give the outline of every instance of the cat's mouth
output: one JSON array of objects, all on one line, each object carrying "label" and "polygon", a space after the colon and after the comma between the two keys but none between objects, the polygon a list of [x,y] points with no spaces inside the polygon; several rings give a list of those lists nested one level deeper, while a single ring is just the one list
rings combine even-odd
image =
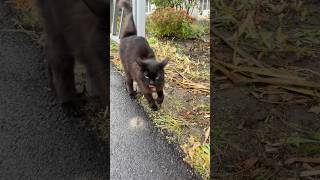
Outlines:
[{"label": "cat's mouth", "polygon": [[148,86],[151,91],[154,92],[156,91],[156,86],[152,85],[150,85]]}]

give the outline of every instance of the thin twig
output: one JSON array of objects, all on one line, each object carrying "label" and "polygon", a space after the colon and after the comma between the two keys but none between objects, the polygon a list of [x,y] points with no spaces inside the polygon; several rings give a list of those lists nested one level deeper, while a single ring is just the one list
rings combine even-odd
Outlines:
[{"label": "thin twig", "polygon": [[219,31],[214,28],[211,29],[214,34],[221,39],[230,47],[235,51],[237,51],[237,53],[248,60],[249,60],[258,67],[264,67],[265,65],[259,61],[257,60],[252,56],[238,47],[239,48],[235,48],[232,43],[227,40]]},{"label": "thin twig", "polygon": [[0,29],[0,32],[6,32],[21,33],[32,34],[36,34],[36,32],[34,31],[19,29]]}]

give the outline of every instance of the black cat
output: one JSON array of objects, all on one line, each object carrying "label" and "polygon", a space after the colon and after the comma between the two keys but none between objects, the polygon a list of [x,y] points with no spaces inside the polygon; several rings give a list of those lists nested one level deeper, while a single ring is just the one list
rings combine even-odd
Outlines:
[{"label": "black cat", "polygon": [[109,101],[109,95],[108,76],[109,66],[107,50],[109,46],[109,39],[108,17],[110,4],[108,0],[35,0],[35,6],[36,6],[45,29],[46,37],[45,52],[49,71],[51,88],[54,90],[58,98],[62,103],[63,107],[75,106],[76,93],[74,71],[75,60],[77,60],[85,65],[89,78],[100,97],[102,106],[105,107]]},{"label": "black cat", "polygon": [[[129,91],[130,96],[135,97],[136,93],[133,88],[133,81],[137,82],[139,88],[147,100],[151,109],[156,111],[158,108],[156,102],[161,105],[164,99],[164,95],[163,91],[165,80],[164,76],[165,74],[164,69],[168,62],[167,58],[161,62],[156,61],[155,55],[153,51],[144,37],[137,36],[137,31],[133,19],[132,8],[129,2],[122,0],[119,3],[119,7],[123,7],[128,10],[126,24],[122,32],[120,39],[120,58],[125,71],[126,79],[127,90]],[[152,96],[152,92],[157,92],[158,96],[155,103],[155,101]]]}]

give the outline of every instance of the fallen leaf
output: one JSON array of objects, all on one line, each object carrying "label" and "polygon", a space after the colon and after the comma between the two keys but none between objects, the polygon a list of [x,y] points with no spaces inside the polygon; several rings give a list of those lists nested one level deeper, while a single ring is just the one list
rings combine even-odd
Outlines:
[{"label": "fallen leaf", "polygon": [[308,170],[314,170],[312,166],[307,163],[303,163],[302,167]]},{"label": "fallen leaf", "polygon": [[278,148],[267,146],[265,146],[265,152],[268,153],[274,153],[278,152]]},{"label": "fallen leaf", "polygon": [[260,99],[261,97],[262,96],[257,93],[255,92],[250,92],[255,98]]},{"label": "fallen leaf", "polygon": [[223,83],[219,85],[219,88],[220,90],[232,88],[234,85],[230,83]]},{"label": "fallen leaf", "polygon": [[303,171],[300,173],[300,177],[304,177],[315,176],[320,175],[320,170],[306,170],[308,171]]},{"label": "fallen leaf", "polygon": [[207,143],[206,142],[208,139],[210,135],[210,127],[204,129],[205,133],[205,138],[203,143]]},{"label": "fallen leaf", "polygon": [[273,147],[279,147],[283,145],[283,143],[269,143],[266,145]]},{"label": "fallen leaf", "polygon": [[319,140],[320,140],[320,133],[317,133],[312,136],[314,138],[312,139]]},{"label": "fallen leaf", "polygon": [[302,94],[316,97],[320,97],[319,92],[314,89],[304,88],[293,87],[285,86],[281,86],[281,88],[286,89],[290,91],[296,92]]},{"label": "fallen leaf", "polygon": [[297,162],[301,162],[310,163],[320,164],[320,157],[311,158],[307,157],[297,157],[295,158],[290,158],[285,161],[285,164],[290,165],[293,163]]},{"label": "fallen leaf", "polygon": [[318,106],[314,106],[309,109],[308,112],[318,114],[316,115],[320,114],[320,105],[316,105]]},{"label": "fallen leaf", "polygon": [[258,162],[258,158],[254,156],[252,157],[251,157],[243,162],[245,170],[246,169],[248,169],[252,167]]},{"label": "fallen leaf", "polygon": [[278,95],[272,94],[268,95],[267,96],[266,98],[268,98],[266,99],[272,102],[282,102],[282,98]]}]

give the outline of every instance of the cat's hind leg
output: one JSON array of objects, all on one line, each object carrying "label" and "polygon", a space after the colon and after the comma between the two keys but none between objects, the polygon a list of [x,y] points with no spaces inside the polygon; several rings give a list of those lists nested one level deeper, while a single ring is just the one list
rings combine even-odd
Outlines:
[{"label": "cat's hind leg", "polygon": [[128,73],[126,73],[126,87],[129,94],[131,98],[136,98],[137,93],[138,92],[134,91],[133,83],[133,80],[130,74]]},{"label": "cat's hind leg", "polygon": [[50,80],[53,87],[56,95],[62,106],[63,110],[67,115],[74,116],[80,116],[80,112],[78,106],[76,102],[76,91],[75,87],[74,68],[74,57],[70,54],[63,38],[61,37],[56,37],[50,39],[48,43],[47,56],[48,60]]},{"label": "cat's hind leg", "polygon": [[74,50],[75,55],[79,61],[85,66],[88,78],[86,79],[88,80],[87,84],[90,91],[90,96],[95,97],[99,97],[100,101],[95,108],[96,110],[105,109],[109,105],[110,95],[110,88],[109,84],[110,68],[109,56],[107,52],[108,43],[106,42],[105,33],[96,29],[92,29],[94,30],[87,33],[87,34],[83,32],[84,36],[79,36],[79,39],[75,38],[71,39],[70,41]]},{"label": "cat's hind leg", "polygon": [[74,100],[76,96],[75,82],[74,75],[74,57],[70,54],[66,45],[63,38],[56,37],[50,39],[48,43],[48,47],[47,51],[48,55],[47,58],[49,67],[49,73],[51,76],[50,78],[54,87],[55,92],[59,99],[62,103],[66,103]]},{"label": "cat's hind leg", "polygon": [[85,64],[89,78],[93,87],[91,88],[96,90],[100,98],[101,107],[104,108],[106,107],[108,102],[109,102],[109,92],[107,76],[107,70],[108,68],[105,62],[102,61],[107,61],[106,59],[100,58],[95,58],[93,55],[93,58],[89,59],[91,58],[86,59],[83,61]]}]

